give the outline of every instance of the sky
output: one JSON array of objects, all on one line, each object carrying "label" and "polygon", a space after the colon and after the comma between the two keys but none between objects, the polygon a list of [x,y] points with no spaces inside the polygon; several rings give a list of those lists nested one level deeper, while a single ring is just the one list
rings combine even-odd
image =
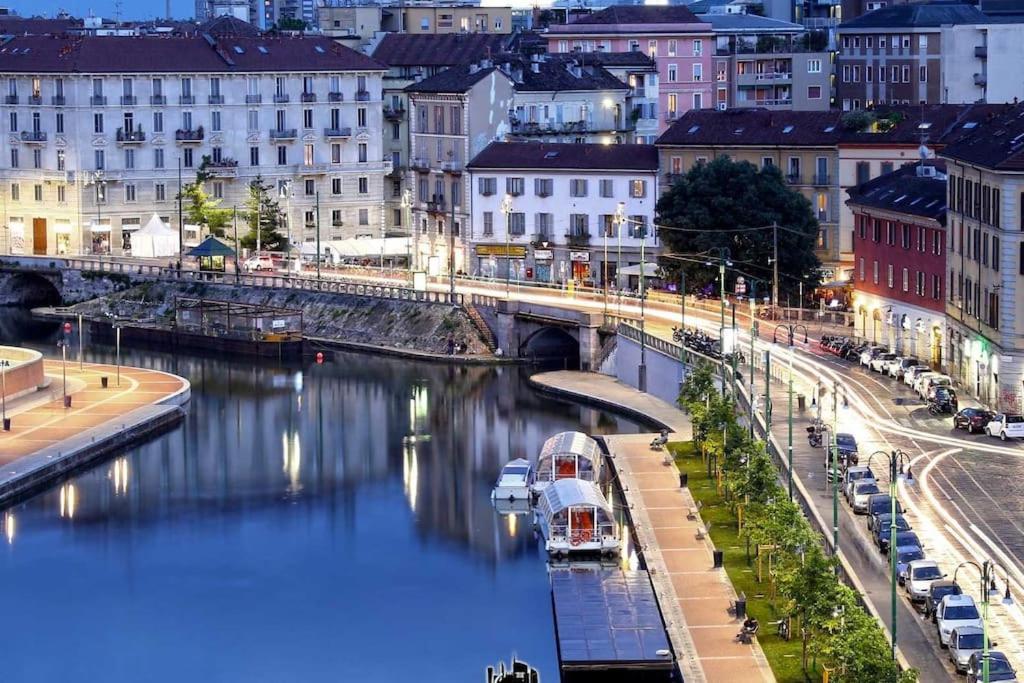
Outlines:
[{"label": "sky", "polygon": [[[7,7],[24,17],[36,15],[53,16],[61,10],[65,10],[75,16],[86,16],[90,13],[110,18],[115,14],[115,0],[0,0],[0,6]],[[121,16],[125,19],[144,19],[163,15],[165,11],[165,0],[121,0]],[[171,7],[175,18],[190,18],[194,13],[194,0],[171,0]]]}]

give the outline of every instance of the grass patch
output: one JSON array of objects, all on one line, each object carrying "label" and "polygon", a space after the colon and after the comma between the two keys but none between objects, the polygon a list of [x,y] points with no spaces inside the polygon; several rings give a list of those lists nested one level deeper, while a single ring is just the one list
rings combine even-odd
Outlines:
[{"label": "grass patch", "polygon": [[717,492],[714,480],[708,476],[707,468],[691,442],[668,444],[679,470],[688,474],[688,486],[694,499],[702,504],[701,517],[705,524],[711,524],[711,538],[715,547],[724,552],[724,568],[737,593],[744,593],[747,598],[747,609],[761,624],[757,639],[776,678],[781,683],[803,683],[821,680],[821,671],[812,665],[810,672],[805,674],[801,666],[801,642],[796,632],[788,642],[779,637],[774,623],[782,617],[783,601],[756,596],[768,594],[768,583],[758,583],[756,573],[756,561],[751,550],[751,565],[747,565],[745,540],[737,533],[737,518],[730,507]]}]

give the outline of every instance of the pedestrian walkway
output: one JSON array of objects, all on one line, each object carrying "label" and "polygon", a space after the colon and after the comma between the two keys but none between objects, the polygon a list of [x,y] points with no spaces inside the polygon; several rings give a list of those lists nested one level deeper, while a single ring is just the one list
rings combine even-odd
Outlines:
[{"label": "pedestrian walkway", "polygon": [[[747,646],[733,640],[741,625],[727,610],[737,596],[723,569],[713,569],[713,546],[707,535],[697,536],[703,525],[698,514],[689,515],[696,505],[688,489],[680,487],[676,465],[664,463],[664,453],[650,451],[651,434],[605,436],[633,522],[635,533],[650,573],[683,678],[687,681],[742,681],[746,683],[775,680],[757,641]],[[575,372],[551,372],[532,376],[532,383],[547,390],[620,410],[659,423],[674,432],[679,441],[691,439],[691,427],[687,416],[669,403],[637,391],[605,375]]]}]

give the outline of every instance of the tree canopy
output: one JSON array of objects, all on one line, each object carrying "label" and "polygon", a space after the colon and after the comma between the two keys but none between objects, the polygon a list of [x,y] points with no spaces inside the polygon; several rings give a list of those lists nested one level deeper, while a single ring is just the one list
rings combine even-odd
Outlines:
[{"label": "tree canopy", "polygon": [[[759,297],[768,295],[773,271],[773,231],[769,229],[750,230],[778,224],[779,288],[781,299],[788,293],[797,293],[801,279],[807,292],[819,282],[820,261],[814,253],[819,227],[810,203],[804,196],[788,187],[778,169],[771,165],[761,169],[748,162],[738,162],[720,156],[709,163],[699,163],[675,182],[657,203],[658,224],[682,230],[663,229],[659,233],[666,253],[701,254],[713,248],[728,248],[735,268],[761,280],[763,284],[757,293]],[[666,258],[662,265],[677,278],[681,267],[686,273],[688,291],[695,291],[717,282],[718,266]],[[731,292],[738,273],[734,271],[726,274],[726,289]]]},{"label": "tree canopy", "polygon": [[204,155],[202,163],[197,171],[195,180],[184,185],[182,189],[182,196],[186,221],[191,224],[204,225],[216,236],[223,237],[231,217],[231,210],[220,208],[220,200],[212,198],[206,191],[205,183],[212,177],[206,169],[210,158]]},{"label": "tree canopy", "polygon": [[251,230],[240,240],[243,247],[253,250],[257,245],[257,223],[258,223],[260,249],[268,251],[285,251],[287,239],[280,233],[281,221],[281,212],[279,203],[275,197],[272,185],[263,181],[262,176],[257,176],[250,184],[245,209],[245,218]]}]

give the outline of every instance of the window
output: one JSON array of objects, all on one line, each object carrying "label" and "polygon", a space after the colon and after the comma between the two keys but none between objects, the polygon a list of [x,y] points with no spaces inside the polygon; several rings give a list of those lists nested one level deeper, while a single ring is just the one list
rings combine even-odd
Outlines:
[{"label": "window", "polygon": [[367,111],[366,107],[359,107],[357,110],[357,125],[360,127],[367,127]]},{"label": "window", "polygon": [[342,178],[332,178],[331,185],[331,191],[332,195],[342,195]]},{"label": "window", "polygon": [[919,79],[921,83],[926,83],[928,79],[927,74],[927,65],[921,65],[919,68]]},{"label": "window", "polygon": [[64,149],[56,149],[57,167],[57,171],[64,171],[66,166],[66,153]]},{"label": "window", "polygon": [[670,117],[675,117],[676,113],[678,110],[678,95],[675,93],[669,93],[667,101],[667,106],[668,112],[667,112]]},{"label": "window", "polygon": [[521,177],[508,177],[506,180],[506,192],[514,196],[521,196],[524,192],[525,179]]},{"label": "window", "polygon": [[572,236],[589,236],[589,216],[586,214],[570,214],[569,235]]},{"label": "window", "polygon": [[692,94],[693,109],[698,110],[702,109],[702,93],[698,92]]},{"label": "window", "polygon": [[822,59],[809,59],[807,63],[807,73],[822,73]]},{"label": "window", "polygon": [[60,134],[65,132],[64,118],[64,114],[61,112],[57,112],[55,118],[55,123],[56,133]]},{"label": "window", "polygon": [[554,225],[553,214],[549,213],[535,213],[535,232],[540,236],[544,238],[550,238],[553,234]]},{"label": "window", "polygon": [[478,180],[478,191],[481,196],[491,196],[497,193],[496,186],[497,188],[496,178],[492,177],[480,177]]},{"label": "window", "polygon": [[358,193],[364,195],[369,193],[368,186],[368,178],[364,176],[358,178]]},{"label": "window", "polygon": [[630,196],[634,198],[642,198],[646,197],[647,181],[634,179],[630,181]]},{"label": "window", "polygon": [[[899,66],[891,66],[891,76],[890,81],[893,83],[899,83]],[[879,80],[884,80],[883,78]]]},{"label": "window", "polygon": [[156,201],[166,201],[166,188],[165,184],[161,183],[156,183],[154,186],[154,193]]},{"label": "window", "polygon": [[316,192],[315,183],[314,179],[305,179],[304,182],[304,194],[307,196],[314,196]]},{"label": "window", "polygon": [[358,214],[358,224],[364,226],[369,224],[368,216],[369,210],[365,208],[360,208]]},{"label": "window", "polygon": [[1000,241],[998,236],[992,235],[992,262],[991,264],[994,271],[998,272],[1000,268]]},{"label": "window", "polygon": [[587,180],[585,179],[570,179],[570,196],[575,197],[586,197],[588,193]]},{"label": "window", "polygon": [[[336,227],[340,227],[343,225],[342,210],[340,209],[333,209],[331,213],[331,222],[332,226]],[[400,221],[401,212],[397,210],[395,216],[396,220]],[[396,226],[401,223],[396,222]]]},{"label": "window", "polygon": [[648,54],[652,59],[657,57],[658,51],[658,41],[654,39],[648,40]]},{"label": "window", "polygon": [[902,268],[902,292],[909,292],[909,272],[907,268]]},{"label": "window", "polygon": [[892,289],[894,285],[894,269],[892,264],[887,264],[887,286]]},{"label": "window", "polygon": [[[104,150],[94,150],[94,166],[96,170],[105,170],[105,157]],[[12,150],[12,155],[18,151],[16,150]],[[16,167],[16,163],[11,165]]]},{"label": "window", "polygon": [[483,236],[493,236],[493,212],[489,211],[483,211]]},{"label": "window", "polygon": [[[12,201],[20,201],[20,185],[16,183],[12,183],[10,189],[10,193]],[[1022,273],[1024,273],[1024,266],[1022,266]],[[1024,247],[1024,245],[1021,246]]]},{"label": "window", "polygon": [[136,186],[133,184],[127,184],[124,186],[125,196],[125,202],[132,202],[136,201]]},{"label": "window", "polygon": [[873,284],[879,284],[879,265],[877,260],[873,260]]},{"label": "window", "polygon": [[702,56],[703,52],[703,43],[702,39],[695,39],[693,42],[693,56]]},{"label": "window", "polygon": [[863,257],[859,258],[858,266],[859,280],[864,281],[865,279],[865,262]]},{"label": "window", "polygon": [[853,65],[852,70],[852,79],[854,83],[860,82],[860,65]]},{"label": "window", "polygon": [[941,276],[934,274],[932,276],[932,298],[936,300],[941,300]]},{"label": "window", "polygon": [[194,165],[194,150],[190,147],[186,147],[183,151],[183,166],[186,168],[192,168]]},{"label": "window", "polygon": [[358,152],[358,162],[364,163],[368,161],[368,147],[366,143],[359,143],[357,148]]},{"label": "window", "polygon": [[702,81],[703,72],[701,63],[696,63],[692,65],[693,81],[698,82]]},{"label": "window", "polygon": [[34,196],[34,200],[37,202],[43,202],[43,186],[40,184],[36,184],[33,186]]},{"label": "window", "polygon": [[525,234],[525,227],[526,223],[525,218],[525,213],[521,212],[510,212],[508,215],[508,221],[509,235],[518,236]]},{"label": "window", "polygon": [[807,91],[807,99],[820,100],[822,95],[822,90],[821,86],[808,86]]},{"label": "window", "polygon": [[[99,134],[104,133],[104,117],[102,113],[95,113],[94,116],[94,133]],[[12,124],[16,127],[16,122]],[[16,121],[16,119],[12,119],[12,121]]]},{"label": "window", "polygon": [[902,80],[905,84],[910,82],[910,68],[907,64],[901,67],[902,73]]},{"label": "window", "polygon": [[535,181],[535,195],[539,197],[550,197],[553,193],[553,179],[547,178],[537,178]]},{"label": "window", "polygon": [[42,169],[42,150],[38,149],[33,149],[33,169]]},{"label": "window", "polygon": [[249,149],[250,153],[250,166],[259,166],[260,162],[259,147],[255,146],[251,146]]},{"label": "window", "polygon": [[222,131],[221,124],[221,111],[211,111],[211,131],[218,132]]},{"label": "window", "polygon": [[672,83],[677,82],[677,64],[669,64],[668,67],[667,78],[667,82]]},{"label": "window", "polygon": [[916,271],[916,286],[915,293],[920,296],[926,296],[926,288],[925,273],[921,271]]},{"label": "window", "polygon": [[314,164],[315,160],[315,149],[313,144],[308,143],[303,145],[303,164],[306,166],[310,166]]},{"label": "window", "polygon": [[601,198],[610,198],[614,196],[614,181],[610,179],[601,179],[599,188]]},{"label": "window", "polygon": [[130,170],[135,168],[135,150],[130,148],[124,150],[124,168]]},{"label": "window", "polygon": [[279,145],[277,148],[277,164],[282,166],[287,164],[287,147],[283,145]]},{"label": "window", "polygon": [[163,112],[155,112],[153,115],[153,131],[156,133],[163,132]]},{"label": "window", "polygon": [[671,38],[668,42],[667,52],[668,56],[673,57],[677,55],[677,40]]}]

